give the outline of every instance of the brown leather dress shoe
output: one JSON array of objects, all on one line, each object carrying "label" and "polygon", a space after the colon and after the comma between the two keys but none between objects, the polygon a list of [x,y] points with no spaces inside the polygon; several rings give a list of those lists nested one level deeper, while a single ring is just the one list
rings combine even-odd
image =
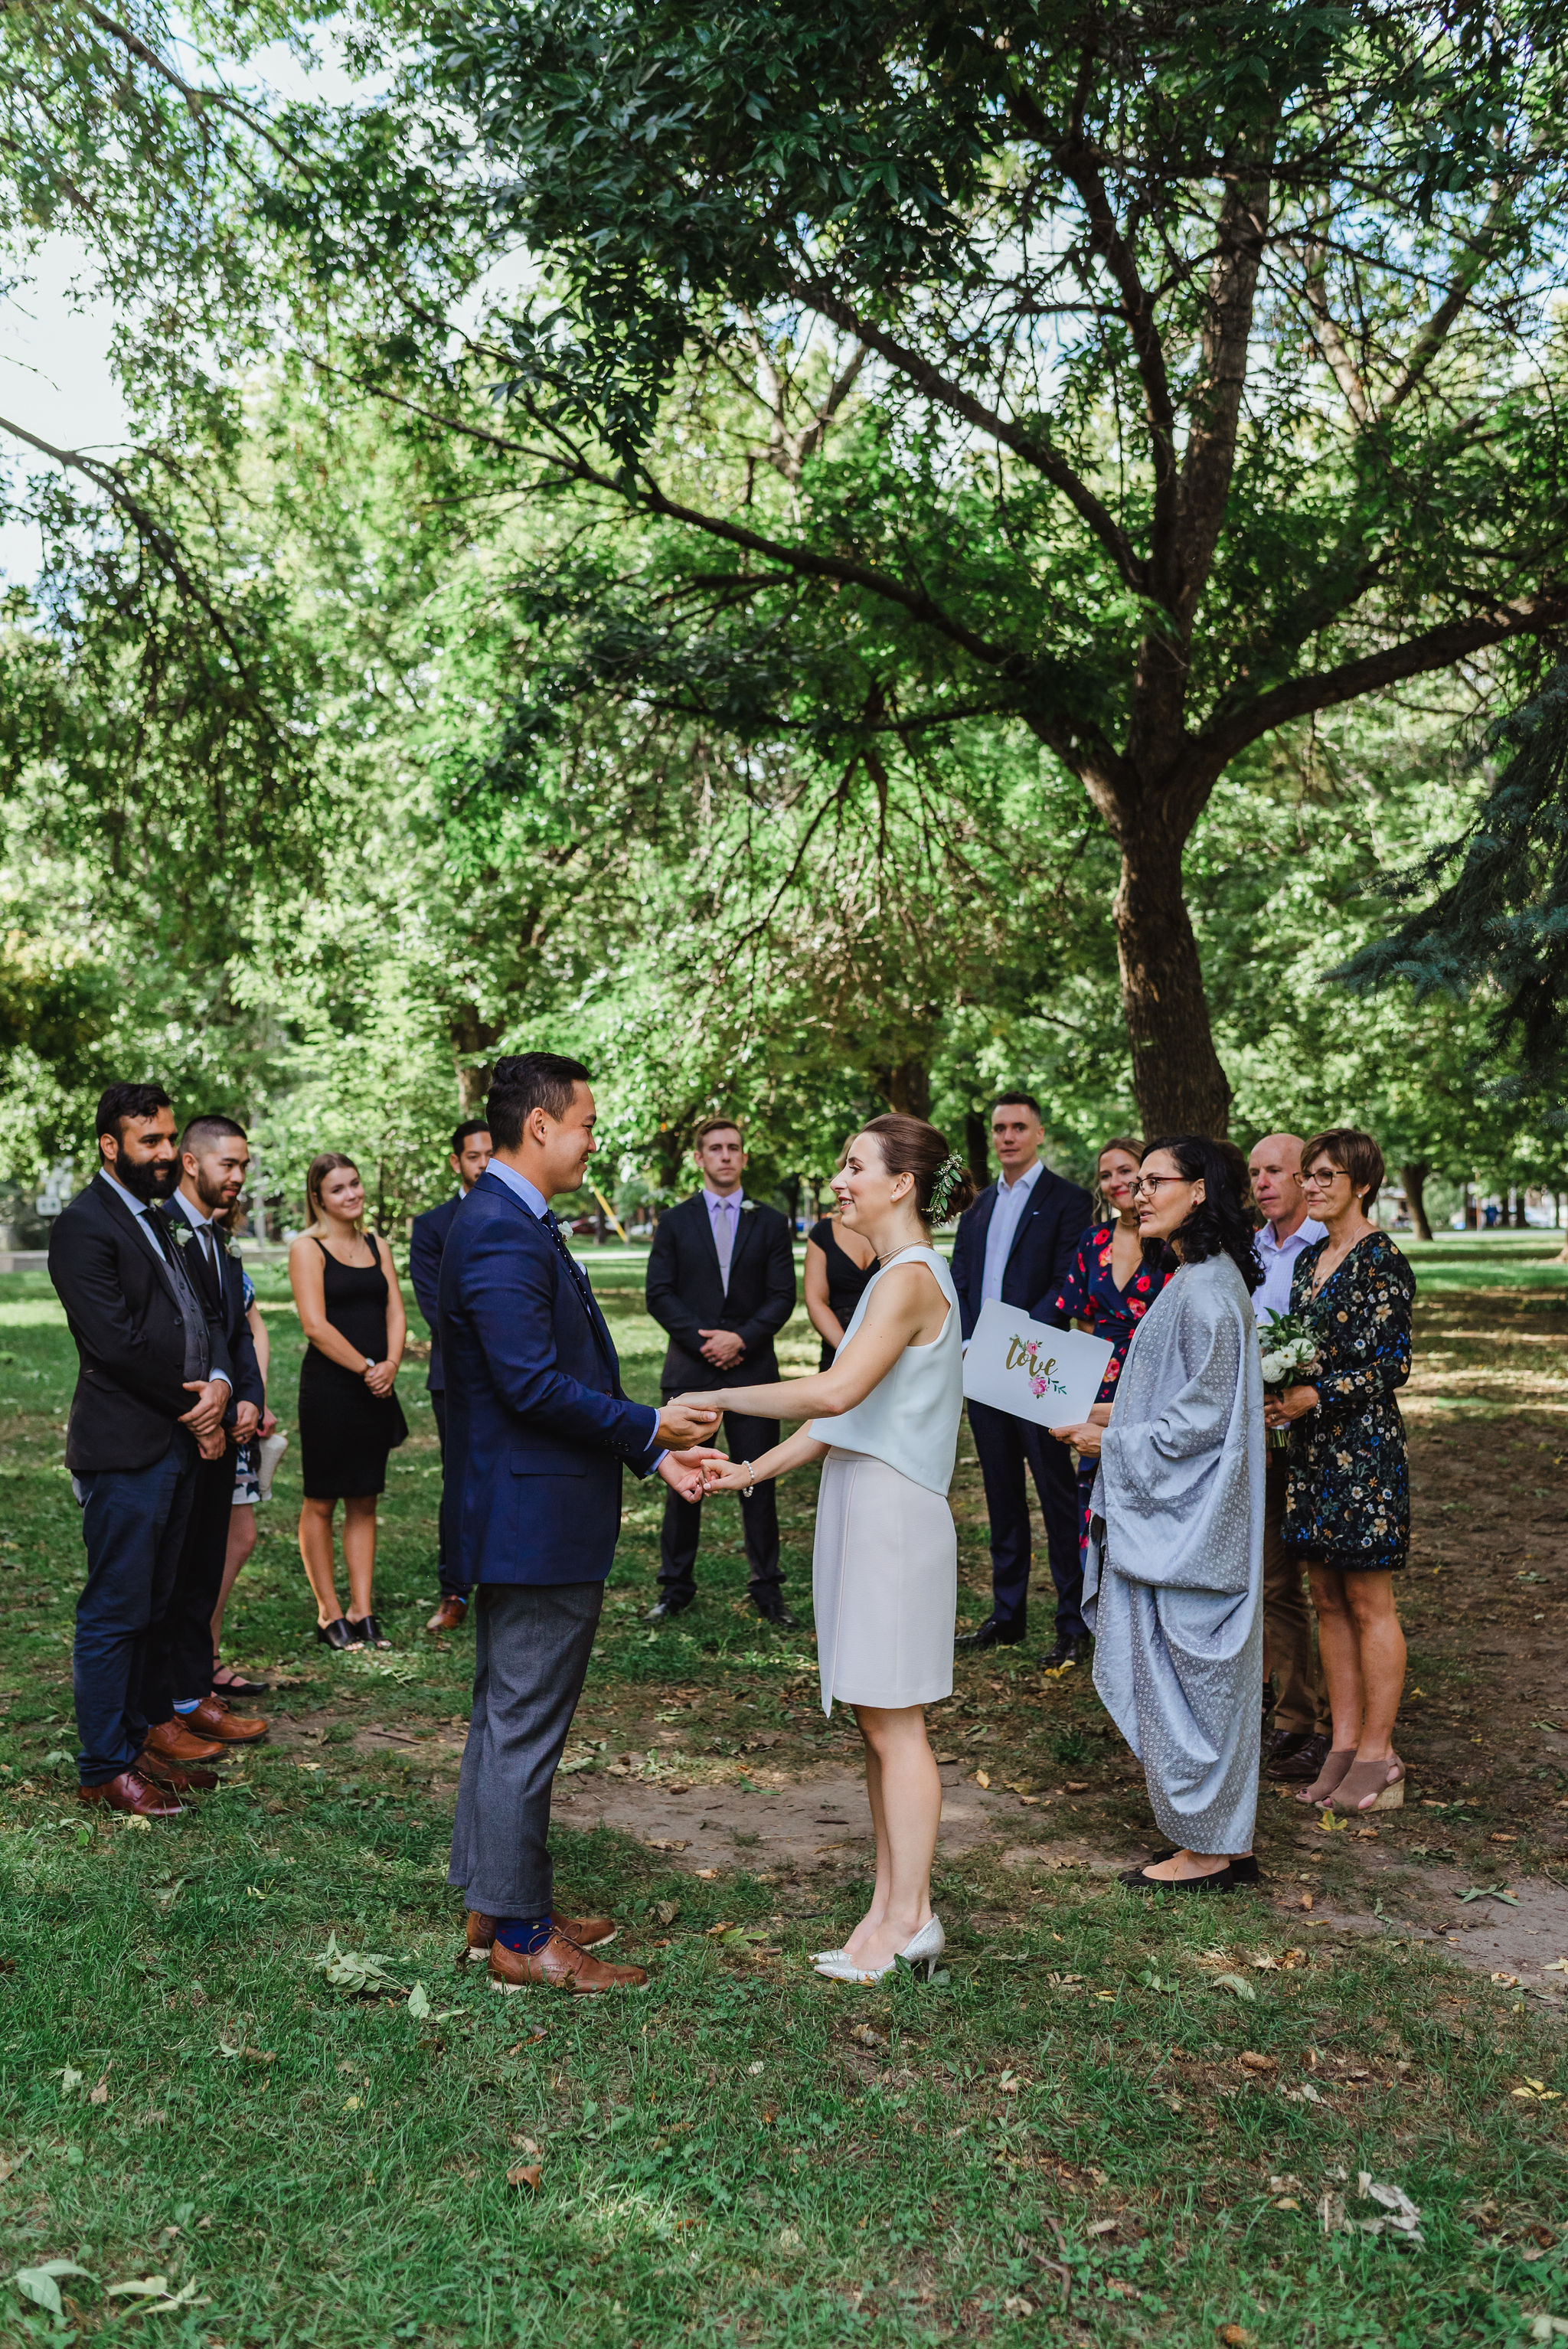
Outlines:
[{"label": "brown leather dress shoe", "polygon": [[150,1747],[145,1747],[133,1766],[139,1775],[160,1786],[178,1794],[184,1794],[193,1790],[210,1790],[218,1786],[222,1782],[217,1773],[204,1768],[183,1769],[174,1765]]},{"label": "brown leather dress shoe", "polygon": [[188,1725],[223,1745],[254,1742],[265,1737],[269,1724],[264,1718],[241,1715],[231,1711],[217,1694],[209,1694],[183,1719]]},{"label": "brown leather dress shoe", "polygon": [[[558,1930],[582,1949],[592,1949],[613,1939],[617,1929],[609,1918],[573,1918],[557,1914],[552,1920]],[[467,1911],[465,1924],[466,1951],[469,1952],[487,1951],[494,1944],[498,1920],[481,1912]]]},{"label": "brown leather dress shoe", "polygon": [[455,1594],[443,1594],[436,1611],[428,1621],[426,1628],[431,1632],[449,1631],[460,1628],[467,1617],[469,1603],[467,1599]]},{"label": "brown leather dress shoe", "polygon": [[85,1804],[102,1804],[119,1812],[149,1819],[171,1817],[181,1814],[184,1806],[169,1794],[152,1785],[131,1767],[104,1784],[78,1786],[78,1799]]},{"label": "brown leather dress shoe", "polygon": [[222,1744],[211,1739],[192,1734],[181,1716],[174,1715],[149,1731],[144,1749],[164,1763],[179,1765],[204,1763],[222,1757],[224,1750]]},{"label": "brown leather dress shoe", "polygon": [[647,1971],[635,1966],[612,1964],[598,1959],[565,1936],[557,1925],[542,1949],[524,1955],[494,1941],[490,1950],[488,1971],[490,1980],[513,1986],[538,1984],[565,1990],[575,1994],[595,1994],[617,1988],[636,1988],[647,1983]]},{"label": "brown leather dress shoe", "polygon": [[1330,1748],[1330,1738],[1315,1733],[1295,1733],[1283,1739],[1276,1735],[1273,1751],[1265,1765],[1265,1775],[1271,1782],[1286,1784],[1315,1781]]}]

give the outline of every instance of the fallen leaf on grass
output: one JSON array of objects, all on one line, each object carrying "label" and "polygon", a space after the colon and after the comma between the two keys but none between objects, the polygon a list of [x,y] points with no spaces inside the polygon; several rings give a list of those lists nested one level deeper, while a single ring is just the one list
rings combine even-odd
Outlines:
[{"label": "fallen leaf on grass", "polygon": [[1214,1975],[1212,1979],[1215,1986],[1227,1988],[1240,1998],[1248,2002],[1255,2002],[1256,1993],[1253,1986],[1238,1974],[1226,1972]]},{"label": "fallen leaf on grass", "polygon": [[429,2018],[432,2010],[428,1996],[422,1982],[418,1981],[410,1991],[407,2003],[407,2012],[413,2020],[421,2021]]},{"label": "fallen leaf on grass", "polygon": [[511,2186],[528,2189],[535,2192],[539,2190],[542,2181],[542,2164],[518,2164],[507,2171],[507,2183]]},{"label": "fallen leaf on grass", "polygon": [[1233,2323],[1217,2327],[1216,2339],[1223,2345],[1223,2349],[1248,2349],[1256,2338],[1255,2334],[1236,2323]]},{"label": "fallen leaf on grass", "polygon": [[679,1852],[689,1848],[689,1839],[649,1837],[645,1841],[645,1847],[650,1850],[665,1852]]},{"label": "fallen leaf on grass", "polygon": [[1548,2343],[1558,2337],[1568,2338],[1568,2319],[1542,2313],[1528,2315],[1530,2339],[1539,2343]]},{"label": "fallen leaf on grass", "polygon": [[387,1958],[377,1954],[340,1950],[333,1931],[325,1951],[312,1961],[313,1968],[325,1971],[329,1985],[353,1994],[385,1989],[396,1991],[399,1987],[386,1971]]},{"label": "fallen leaf on grass", "polygon": [[1547,1963],[1541,1969],[1544,1971],[1558,1971],[1568,1974],[1568,1958],[1559,1958]]},{"label": "fallen leaf on grass", "polygon": [[1018,2075],[1011,2068],[1003,2072],[998,2083],[1000,2092],[1006,2095],[1016,2095],[1024,2084]]},{"label": "fallen leaf on grass", "polygon": [[981,1787],[988,1789],[991,1784],[989,1774],[982,1769],[975,1772],[975,1783]]},{"label": "fallen leaf on grass", "polygon": [[711,1881],[716,1880],[719,1872],[717,1868],[697,1869],[696,1875],[699,1880]]},{"label": "fallen leaf on grass", "polygon": [[108,2102],[108,2088],[107,2076],[98,2082],[88,2095],[88,2101],[89,2105],[102,2106]]},{"label": "fallen leaf on grass", "polygon": [[1065,1791],[1068,1793],[1079,1793],[1090,1791],[1090,1782],[1066,1781],[1065,1785]]},{"label": "fallen leaf on grass", "polygon": [[1238,2059],[1240,2064],[1250,2071],[1262,2073],[1277,2069],[1276,2060],[1264,2054],[1253,2051],[1243,2051]]},{"label": "fallen leaf on grass", "polygon": [[13,2155],[0,2154],[0,2185],[4,2184],[22,2165],[27,2158],[27,2150],[24,2148]]},{"label": "fallen leaf on grass", "polygon": [[1035,2305],[1022,2295],[1016,2294],[1006,2297],[1002,2303],[1003,2312],[1015,2316],[1026,2317],[1035,2314]]},{"label": "fallen leaf on grass", "polygon": [[67,2064],[61,2071],[61,2097],[71,2095],[82,2086],[84,2078],[83,2073]]},{"label": "fallen leaf on grass", "polygon": [[1542,2082],[1526,2075],[1522,2082],[1510,2090],[1512,2096],[1532,2101],[1561,2101],[1560,2092],[1548,2091]]},{"label": "fallen leaf on grass", "polygon": [[147,2299],[161,2311],[180,2307],[194,2300],[198,2285],[192,2278],[177,2292],[171,2294],[166,2274],[128,2280],[107,2287],[107,2297],[123,2296]]},{"label": "fallen leaf on grass", "polygon": [[1419,2226],[1420,2211],[1400,2187],[1375,2180],[1369,2173],[1363,2171],[1358,2174],[1358,2191],[1363,2199],[1369,2199],[1379,2204],[1388,2215],[1382,2220],[1366,2220],[1356,2222],[1361,2231],[1369,2233],[1389,2231],[1418,2247],[1425,2243]]},{"label": "fallen leaf on grass", "polygon": [[861,2045],[876,2049],[885,2048],[889,2043],[885,2036],[877,2033],[871,2025],[862,2022],[851,2026],[850,2037]]},{"label": "fallen leaf on grass", "polygon": [[1514,1906],[1520,1905],[1518,1898],[1501,1886],[1486,1887],[1471,1887],[1461,1891],[1456,1891],[1456,1897],[1464,1904],[1482,1898],[1494,1898]]},{"label": "fallen leaf on grass", "polygon": [[1318,2106],[1326,2106],[1326,2101],[1312,2083],[1307,2082],[1294,2089],[1285,2091],[1286,2100],[1305,2102]]},{"label": "fallen leaf on grass", "polygon": [[63,2276],[90,2277],[90,2271],[68,2260],[59,2259],[15,2271],[13,2280],[25,2297],[55,2316],[62,2318],[64,2312],[57,2279]]},{"label": "fallen leaf on grass", "polygon": [[1117,2219],[1112,2218],[1088,2223],[1085,2232],[1093,2237],[1099,2237],[1115,2230],[1118,2224]]},{"label": "fallen leaf on grass", "polygon": [[675,1922],[679,1913],[678,1904],[672,1901],[660,1901],[655,1905],[652,1914],[659,1924],[667,1927]]}]

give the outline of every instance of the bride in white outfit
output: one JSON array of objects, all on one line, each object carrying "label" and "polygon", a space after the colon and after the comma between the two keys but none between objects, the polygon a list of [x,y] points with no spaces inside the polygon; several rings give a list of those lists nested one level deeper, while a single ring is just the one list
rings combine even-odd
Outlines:
[{"label": "bride in white outfit", "polygon": [[941,1814],[942,1785],[926,1735],[923,1706],[951,1695],[956,1594],[956,1537],[948,1500],[963,1402],[960,1310],[946,1261],[931,1246],[931,1225],[967,1205],[974,1193],[968,1174],[934,1127],[896,1113],[874,1119],[849,1144],[832,1186],[844,1226],[870,1241],[880,1267],[864,1291],[830,1369],[799,1381],[724,1391],[722,1409],[745,1416],[806,1420],[796,1434],[756,1461],[708,1468],[707,1489],[742,1491],[809,1461],[822,1460],[813,1565],[813,1594],[824,1711],[837,1699],[852,1706],[866,1749],[867,1788],[876,1834],[877,1870],[872,1903],[842,1950],[818,1954],[818,1971],[833,1978],[869,1983],[892,1971],[898,1957],[932,1968],[944,1945],[942,1925],[931,1910],[930,1875]]}]

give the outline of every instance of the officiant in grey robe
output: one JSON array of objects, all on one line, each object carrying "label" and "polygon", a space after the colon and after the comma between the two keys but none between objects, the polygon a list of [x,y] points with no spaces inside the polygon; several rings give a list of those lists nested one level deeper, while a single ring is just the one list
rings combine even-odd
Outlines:
[{"label": "officiant in grey robe", "polygon": [[1262,1687],[1262,1591],[1264,1477],[1264,1395],[1251,1299],[1263,1276],[1228,1167],[1208,1141],[1182,1138],[1151,1145],[1142,1162],[1138,1207],[1143,1237],[1170,1244],[1179,1268],[1136,1330],[1106,1426],[1071,1431],[1078,1450],[1100,1453],[1086,1568],[1085,1612],[1096,1637],[1094,1684],[1144,1770],[1156,1821],[1176,1848],[1121,1879],[1138,1889],[1229,1890],[1258,1879],[1251,1852],[1257,1794]]}]

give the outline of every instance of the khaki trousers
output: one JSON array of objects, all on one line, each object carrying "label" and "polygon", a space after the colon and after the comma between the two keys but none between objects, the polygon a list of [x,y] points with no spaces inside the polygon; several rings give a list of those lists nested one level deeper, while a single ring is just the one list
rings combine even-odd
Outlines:
[{"label": "khaki trousers", "polygon": [[1326,1694],[1314,1640],[1314,1620],[1304,1563],[1284,1547],[1283,1534],[1289,1450],[1268,1444],[1266,1454],[1264,1562],[1264,1667],[1265,1681],[1272,1675],[1277,1691],[1274,1723],[1277,1732],[1327,1733],[1329,1725]]}]

